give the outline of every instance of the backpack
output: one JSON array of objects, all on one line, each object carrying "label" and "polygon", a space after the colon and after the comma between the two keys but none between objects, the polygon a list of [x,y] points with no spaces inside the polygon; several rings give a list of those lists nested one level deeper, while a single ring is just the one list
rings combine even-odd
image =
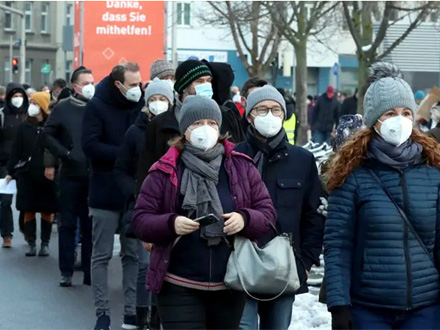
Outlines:
[{"label": "backpack", "polygon": [[231,136],[231,142],[235,143],[239,143],[245,141],[245,135],[242,129],[241,121],[241,117],[239,111],[237,107],[232,100],[227,100],[224,104],[219,107],[222,113],[223,122],[222,125],[221,134],[226,134],[227,131]]}]

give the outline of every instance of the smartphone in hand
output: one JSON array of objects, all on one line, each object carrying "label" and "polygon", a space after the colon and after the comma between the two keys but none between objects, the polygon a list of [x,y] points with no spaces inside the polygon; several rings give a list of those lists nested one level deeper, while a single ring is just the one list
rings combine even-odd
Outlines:
[{"label": "smartphone in hand", "polygon": [[195,219],[194,221],[199,223],[201,228],[218,222],[221,220],[218,217],[213,214],[208,214],[208,215]]}]

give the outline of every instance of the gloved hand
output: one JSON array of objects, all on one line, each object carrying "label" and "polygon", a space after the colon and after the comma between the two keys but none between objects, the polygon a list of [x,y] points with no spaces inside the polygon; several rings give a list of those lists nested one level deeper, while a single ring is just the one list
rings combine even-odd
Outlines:
[{"label": "gloved hand", "polygon": [[328,206],[328,202],[326,198],[320,196],[321,204],[318,209],[317,212],[325,217],[327,217],[328,211],[327,213]]},{"label": "gloved hand", "polygon": [[330,311],[332,315],[332,330],[349,330],[354,329],[353,320],[352,318],[350,306],[338,306],[331,308]]}]

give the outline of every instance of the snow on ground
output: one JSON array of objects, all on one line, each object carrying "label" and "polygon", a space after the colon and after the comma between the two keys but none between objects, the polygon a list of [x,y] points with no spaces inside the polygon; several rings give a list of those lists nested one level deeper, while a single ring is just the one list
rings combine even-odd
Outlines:
[{"label": "snow on ground", "polygon": [[327,310],[327,306],[324,304],[318,302],[318,296],[312,293],[309,293],[296,296],[295,302],[293,306],[292,317],[291,326],[290,324],[289,330],[306,330],[310,329],[329,330],[331,329],[331,314]]}]

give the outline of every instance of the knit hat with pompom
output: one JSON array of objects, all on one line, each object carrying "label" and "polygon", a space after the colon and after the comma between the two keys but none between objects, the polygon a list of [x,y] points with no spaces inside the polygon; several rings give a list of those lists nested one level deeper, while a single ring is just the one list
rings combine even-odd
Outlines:
[{"label": "knit hat with pompom", "polygon": [[417,106],[415,102],[413,91],[406,81],[403,80],[403,76],[400,70],[394,65],[390,63],[381,62],[379,63],[373,64],[369,70],[368,88],[364,98],[364,121],[366,126],[371,128],[382,115],[389,110],[399,107],[404,107],[410,109],[415,117]]}]

